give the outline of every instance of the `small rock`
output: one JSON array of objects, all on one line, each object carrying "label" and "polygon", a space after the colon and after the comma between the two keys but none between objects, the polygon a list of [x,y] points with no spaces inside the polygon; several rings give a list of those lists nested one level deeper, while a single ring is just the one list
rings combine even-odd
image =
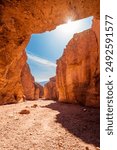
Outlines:
[{"label": "small rock", "polygon": [[35,105],[31,106],[31,108],[35,108],[39,106],[37,104],[33,104]]},{"label": "small rock", "polygon": [[29,110],[25,109],[23,110],[22,110],[18,113],[21,114],[29,114],[31,112]]}]

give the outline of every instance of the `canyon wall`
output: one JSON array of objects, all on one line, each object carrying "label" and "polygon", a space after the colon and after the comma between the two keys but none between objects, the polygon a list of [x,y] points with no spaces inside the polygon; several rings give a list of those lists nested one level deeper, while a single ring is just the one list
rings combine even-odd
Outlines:
[{"label": "canyon wall", "polygon": [[39,83],[35,83],[35,99],[42,98],[44,94],[44,90],[43,85],[42,87]]},{"label": "canyon wall", "polygon": [[99,20],[94,20],[92,29],[75,34],[66,47],[62,56],[57,62],[57,71],[56,73],[57,87],[59,95],[59,101],[66,102],[74,103],[78,103],[89,106],[99,107],[100,91],[100,82],[99,53],[100,49],[99,48]]},{"label": "canyon wall", "polygon": [[[15,60],[11,63],[13,64],[11,65],[8,63],[10,58],[9,54],[6,54],[6,52],[4,52],[6,56],[5,56],[1,54],[0,57],[1,57],[0,60],[2,63],[1,62],[0,73],[1,71],[0,78],[0,104],[6,104],[15,103],[19,101],[23,101],[24,100],[24,96],[23,89],[21,81],[21,75],[22,69],[26,62],[26,58],[27,59],[25,51],[23,50],[20,55],[19,57],[16,52]],[[12,56],[12,52],[11,50],[11,54]],[[7,66],[5,65],[7,62]]]},{"label": "canyon wall", "polygon": [[58,99],[58,94],[56,86],[56,77],[52,77],[51,79],[50,77],[50,81],[44,85],[44,98],[46,99],[50,99],[53,100],[51,99],[56,100]]},{"label": "canyon wall", "polygon": [[21,81],[23,89],[23,93],[26,100],[33,100],[38,99],[43,96],[43,88],[40,84],[36,83],[35,82],[34,78],[31,74],[30,69],[27,63],[26,63],[23,67],[21,75]]},{"label": "canyon wall", "polygon": [[25,63],[26,63],[26,59],[22,60],[23,52],[27,45],[29,41],[30,37],[32,33],[41,33],[47,31],[49,31],[55,29],[57,25],[64,23],[70,18],[73,20],[84,18],[90,16],[94,16],[95,18],[99,18],[100,11],[99,6],[100,8],[100,1],[98,0],[62,0],[30,0],[26,1],[22,0],[0,0],[0,104],[15,103],[19,101],[23,101],[24,97],[24,95],[21,80],[21,75],[22,69]]},{"label": "canyon wall", "polygon": [[[21,82],[23,87],[23,91],[25,98],[25,99],[29,100],[33,100],[35,97],[35,90],[34,77],[31,75],[30,70],[30,69],[27,63],[26,63],[23,68],[22,70],[21,77]],[[39,93],[38,96],[39,98]]]}]

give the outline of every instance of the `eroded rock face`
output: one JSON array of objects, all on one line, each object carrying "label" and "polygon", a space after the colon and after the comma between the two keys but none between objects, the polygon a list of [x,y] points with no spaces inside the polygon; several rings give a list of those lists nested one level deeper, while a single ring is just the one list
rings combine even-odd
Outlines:
[{"label": "eroded rock face", "polygon": [[22,61],[23,52],[27,45],[29,41],[30,35],[33,33],[40,33],[46,31],[52,30],[53,29],[58,25],[66,22],[67,19],[71,18],[74,20],[84,18],[92,15],[96,17],[97,18],[99,18],[99,0],[84,0],[86,1],[78,0],[53,0],[55,1],[49,0],[30,0],[26,1],[22,0],[1,0],[0,3],[0,104],[15,103],[23,100],[24,95],[21,80],[21,75],[22,69],[27,60],[23,59]]},{"label": "eroded rock face", "polygon": [[[57,62],[57,72],[56,76],[57,84],[57,89],[59,93],[59,101],[68,102],[76,102],[89,106],[99,107],[99,87],[100,81],[99,58],[99,45],[98,41],[99,35],[97,38],[97,34],[91,29],[81,33],[75,34],[71,41],[69,42],[64,51],[63,55]],[[99,32],[99,27],[98,25],[96,31],[98,30]]]},{"label": "eroded rock face", "polygon": [[52,77],[52,79],[51,77],[49,82],[45,84],[44,89],[44,98],[46,99],[50,99],[57,100],[58,98],[58,94],[56,86],[56,77]]},{"label": "eroded rock face", "polygon": [[[25,64],[22,70],[21,77],[21,81],[23,88],[23,92],[24,90],[23,94],[24,92],[25,97],[27,100],[31,100],[35,99],[35,86],[34,77],[31,75],[29,66],[27,65],[29,64]],[[39,93],[38,94],[39,96]]]},{"label": "eroded rock face", "polygon": [[35,83],[34,77],[31,75],[30,69],[27,63],[26,63],[23,68],[22,70],[21,77],[21,81],[23,89],[24,96],[26,100],[34,100],[38,99],[43,96],[43,88],[39,83]]},{"label": "eroded rock face", "polygon": [[[24,96],[23,89],[21,81],[21,73],[22,69],[26,62],[26,58],[27,59],[25,51],[23,51],[25,50],[21,51],[20,56],[17,56],[17,53],[15,59],[12,63],[13,64],[8,64],[5,68],[5,64],[2,64],[2,67],[0,69],[1,74],[0,75],[0,104],[6,104],[15,103],[21,101],[25,100],[24,99]],[[3,57],[3,63],[7,63],[5,62],[9,60],[6,59],[7,55],[6,57]],[[8,57],[10,57],[9,54],[8,55]],[[1,61],[2,61],[1,57],[0,60]],[[7,68],[6,69],[6,70],[3,69]],[[12,50],[11,53],[12,55]]]},{"label": "eroded rock face", "polygon": [[35,83],[35,99],[42,98],[44,94],[44,92],[43,85],[42,87],[39,83]]}]

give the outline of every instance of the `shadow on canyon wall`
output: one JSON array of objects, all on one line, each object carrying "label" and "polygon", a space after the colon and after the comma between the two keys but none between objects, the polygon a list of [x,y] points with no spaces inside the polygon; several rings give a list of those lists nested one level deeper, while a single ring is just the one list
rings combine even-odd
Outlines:
[{"label": "shadow on canyon wall", "polygon": [[75,104],[70,104],[57,102],[43,107],[51,108],[50,109],[59,111],[60,112],[56,117],[56,122],[59,123],[71,133],[85,142],[89,144],[94,144],[94,145],[99,147],[100,145],[100,110],[96,108],[92,108],[80,106]]}]

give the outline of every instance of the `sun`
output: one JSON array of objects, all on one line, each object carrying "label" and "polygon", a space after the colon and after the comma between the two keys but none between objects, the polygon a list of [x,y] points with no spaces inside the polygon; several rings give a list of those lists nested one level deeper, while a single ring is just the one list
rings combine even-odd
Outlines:
[{"label": "sun", "polygon": [[61,29],[63,33],[69,35],[67,34],[72,34],[77,27],[78,29],[78,26],[74,24],[74,22],[70,19],[68,19],[66,23],[67,24],[62,25],[61,28]]},{"label": "sun", "polygon": [[[72,18],[68,18],[66,21],[66,23],[58,26],[57,28],[58,30],[58,35],[60,31],[60,34],[63,36],[70,36],[68,35],[72,36],[76,33],[82,32],[83,31],[87,29],[87,26],[89,26],[89,20],[88,22],[89,18],[88,20],[84,19],[86,20],[83,19],[79,20],[75,20],[75,22]],[[92,18],[91,16],[90,18]]]},{"label": "sun", "polygon": [[60,26],[60,30],[65,34],[68,34],[72,32],[73,30],[73,23],[71,19],[68,19],[66,23],[65,24]]}]

